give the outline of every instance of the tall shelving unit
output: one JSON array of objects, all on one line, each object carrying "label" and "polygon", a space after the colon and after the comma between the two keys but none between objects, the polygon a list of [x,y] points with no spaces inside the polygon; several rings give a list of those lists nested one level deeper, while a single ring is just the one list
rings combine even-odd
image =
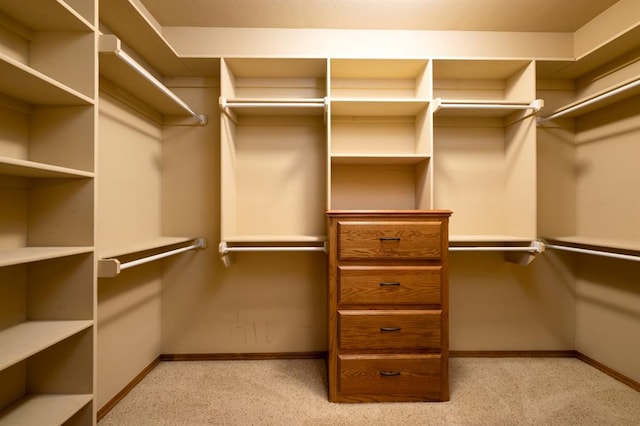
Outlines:
[{"label": "tall shelving unit", "polygon": [[434,208],[449,208],[455,213],[451,220],[450,241],[457,243],[519,243],[536,240],[537,236],[536,223],[536,140],[535,113],[542,103],[535,98],[535,65],[532,61],[502,60],[434,60],[433,68],[434,82]]},{"label": "tall shelving unit", "polygon": [[330,63],[330,83],[329,160],[328,204],[330,209],[429,209],[432,205],[432,168],[431,164],[432,142],[432,124],[429,106],[431,98],[431,62],[425,59],[332,59]]},{"label": "tall shelving unit", "polygon": [[94,241],[96,50],[96,6],[93,0],[61,1],[39,0],[27,3],[7,1],[0,2],[3,18],[0,27],[0,113],[0,212],[0,381],[0,424],[94,424],[95,286],[93,245]]},{"label": "tall shelving unit", "polygon": [[221,216],[221,243],[219,248],[224,260],[228,260],[227,254],[238,251],[283,250],[322,250],[326,235],[324,215],[326,209],[321,194],[325,194],[326,134],[326,59],[226,58],[221,61]]}]

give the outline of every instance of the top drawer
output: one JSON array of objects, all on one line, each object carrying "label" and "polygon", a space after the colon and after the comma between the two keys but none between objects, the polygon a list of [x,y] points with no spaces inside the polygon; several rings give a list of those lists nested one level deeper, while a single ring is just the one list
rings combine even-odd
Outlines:
[{"label": "top drawer", "polygon": [[439,220],[427,221],[339,221],[337,229],[338,235],[338,258],[342,260],[371,259],[379,258],[384,259],[431,260],[440,258],[442,247],[442,232],[443,222]]}]

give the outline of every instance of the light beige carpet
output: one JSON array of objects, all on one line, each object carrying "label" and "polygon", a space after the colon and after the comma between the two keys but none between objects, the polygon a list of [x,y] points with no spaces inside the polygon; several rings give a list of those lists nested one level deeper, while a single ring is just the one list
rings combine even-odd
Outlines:
[{"label": "light beige carpet", "polygon": [[324,360],[211,361],[161,363],[111,411],[99,422],[99,426],[186,425],[190,426],[207,425],[364,425],[625,425],[640,425],[640,393],[579,360],[571,358],[452,358],[450,364],[451,401],[443,403],[391,403],[337,404],[328,402],[326,394],[326,369]]}]

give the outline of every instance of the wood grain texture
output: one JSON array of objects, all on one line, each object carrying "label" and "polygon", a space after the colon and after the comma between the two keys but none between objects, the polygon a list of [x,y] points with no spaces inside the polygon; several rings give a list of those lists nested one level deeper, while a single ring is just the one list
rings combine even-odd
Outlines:
[{"label": "wood grain texture", "polygon": [[445,401],[449,400],[448,373],[448,219],[450,212],[438,211],[390,211],[328,211],[329,223],[328,354],[329,400],[335,402],[415,401]]}]

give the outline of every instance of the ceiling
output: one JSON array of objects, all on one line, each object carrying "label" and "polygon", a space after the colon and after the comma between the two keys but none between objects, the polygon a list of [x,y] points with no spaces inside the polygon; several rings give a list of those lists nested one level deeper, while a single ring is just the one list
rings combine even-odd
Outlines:
[{"label": "ceiling", "polygon": [[298,28],[425,30],[560,32],[573,32],[618,1],[616,0],[139,0],[162,26],[229,27]]}]

